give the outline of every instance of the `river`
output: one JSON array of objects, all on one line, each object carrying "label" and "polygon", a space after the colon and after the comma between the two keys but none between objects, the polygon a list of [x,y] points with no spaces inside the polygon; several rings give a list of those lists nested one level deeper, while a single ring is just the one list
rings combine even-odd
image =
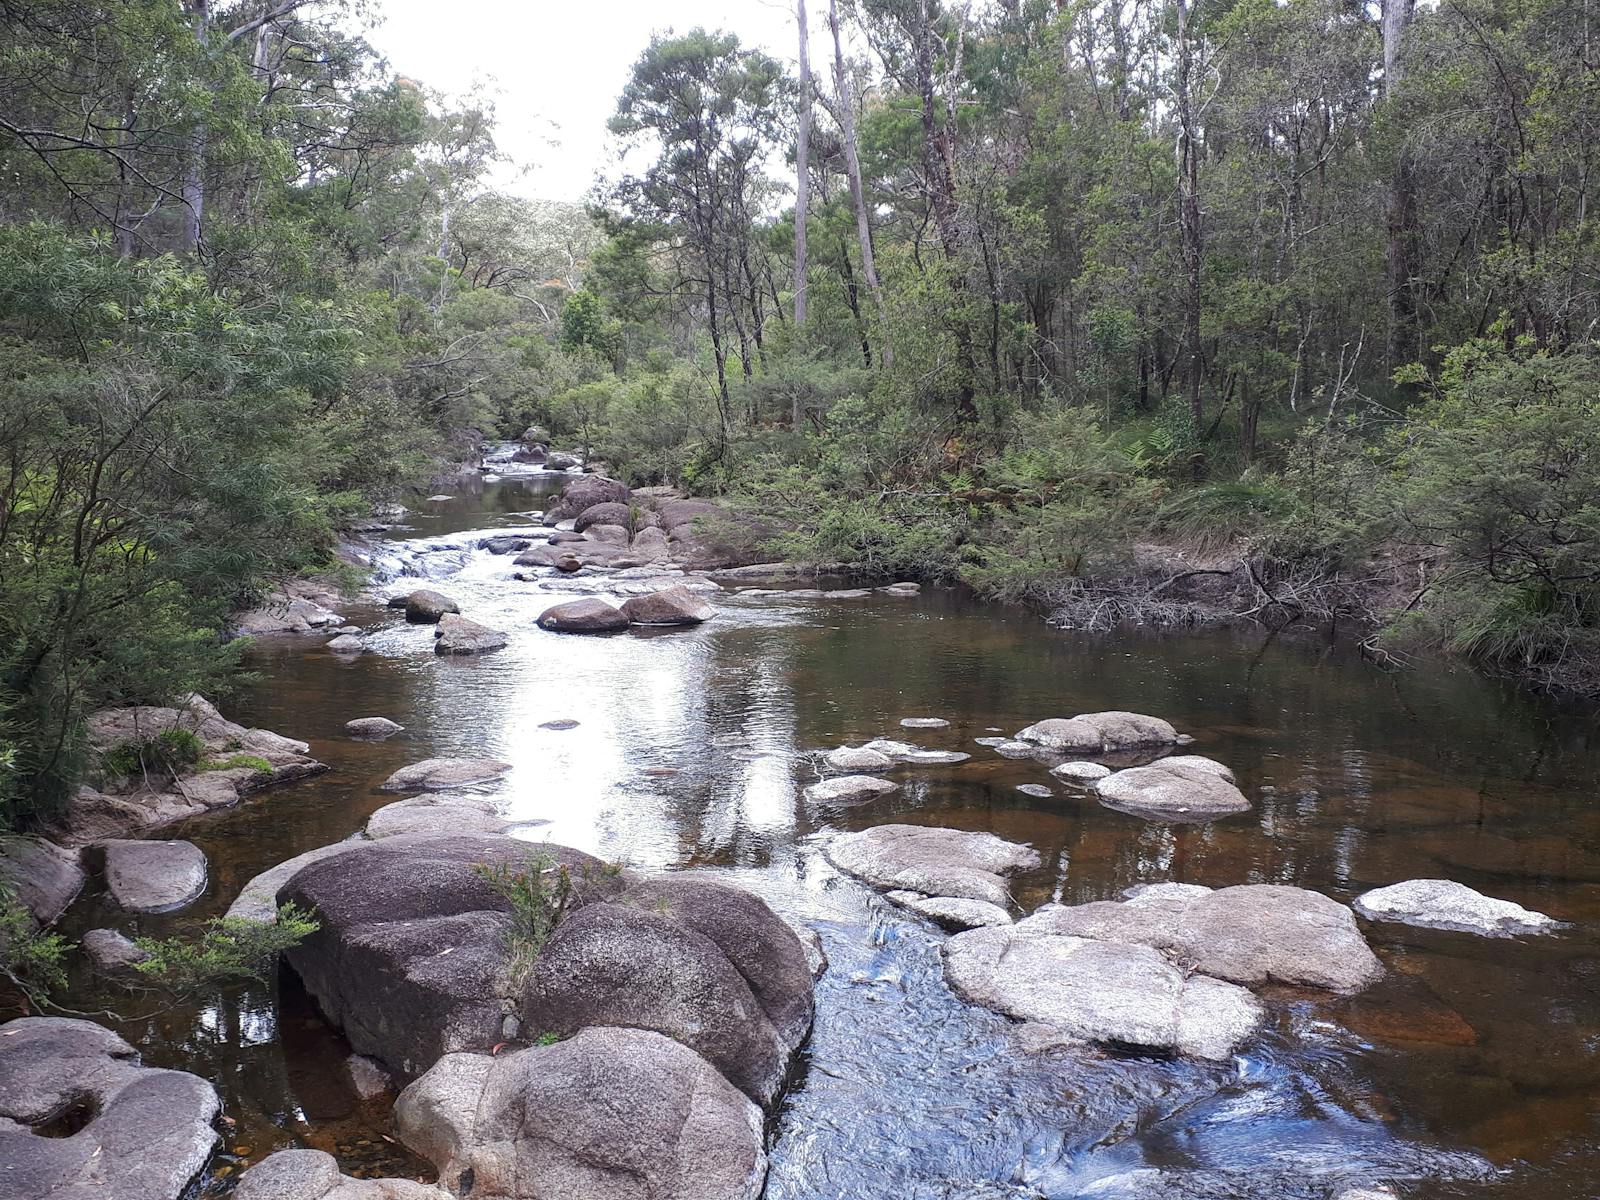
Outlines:
[{"label": "river", "polygon": [[[827,601],[723,594],[717,619],[696,629],[585,637],[542,633],[533,618],[562,595],[514,578],[510,558],[440,549],[428,555],[466,615],[512,634],[507,649],[476,659],[435,657],[431,627],[409,626],[375,601],[348,610],[371,648],[352,660],[329,654],[318,639],[261,639],[249,656],[258,679],[222,707],[233,718],[307,740],[331,772],[162,831],[198,843],[213,870],[206,898],[179,916],[142,918],[143,932],[185,931],[223,910],[250,876],[301,851],[347,837],[387,800],[374,787],[397,767],[439,754],[490,754],[515,768],[496,792],[519,819],[548,821],[528,832],[643,869],[704,868],[750,888],[820,933],[832,964],[819,983],[817,1024],[772,1130],[769,1200],[975,1200],[992,1197],[1331,1198],[1341,1187],[1387,1179],[1409,1197],[1591,1198],[1600,1195],[1600,751],[1592,711],[1562,707],[1458,669],[1382,673],[1340,645],[1249,631],[1091,636],[1051,631],[1034,616],[949,593]],[[1045,866],[1014,881],[1021,905],[1106,899],[1142,881],[1297,883],[1346,901],[1368,888],[1419,876],[1452,878],[1575,924],[1553,937],[1502,941],[1388,925],[1367,927],[1388,978],[1357,1000],[1271,991],[1268,1029],[1230,1064],[1200,1064],[1092,1051],[1022,1052],[1003,1018],[958,1002],[941,982],[937,935],[830,868],[816,848],[830,832],[895,821],[985,830],[1036,846]],[[123,998],[121,1028],[153,1064],[189,1069],[216,1083],[233,1124],[203,1191],[221,1195],[242,1166],[288,1144],[330,1149],[353,1174],[422,1173],[393,1139],[386,1101],[362,1104],[345,1083],[342,1044],[288,977],[273,986],[242,986],[161,1012]],[[1005,759],[973,742],[1048,717],[1113,707],[1165,716],[1234,770],[1255,811],[1206,825],[1169,827],[1111,811],[1054,781],[1037,761]],[[859,807],[816,807],[801,797],[815,751],[879,736],[974,752],[959,766],[903,768],[899,791]],[[406,556],[527,523],[545,482],[512,477],[447,502],[420,503],[392,544]],[[344,721],[386,715],[408,728],[382,744],[347,739]],[[109,921],[107,904],[93,894],[69,915],[68,933]],[[906,716],[946,717],[948,729],[901,730]],[[99,1003],[80,974],[71,1001]],[[1019,793],[1022,783],[1051,785],[1050,798]]]}]

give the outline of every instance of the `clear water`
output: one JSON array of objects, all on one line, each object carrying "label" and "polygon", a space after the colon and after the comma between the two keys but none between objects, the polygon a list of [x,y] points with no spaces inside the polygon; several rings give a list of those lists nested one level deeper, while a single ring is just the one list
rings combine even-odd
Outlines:
[{"label": "clear water", "polygon": [[[1492,1196],[1536,1200],[1600,1196],[1600,753],[1592,711],[1562,708],[1459,670],[1382,674],[1339,646],[1249,632],[1094,637],[1051,631],[1035,617],[945,593],[826,602],[722,596],[718,619],[698,629],[583,638],[539,632],[533,620],[561,595],[512,578],[511,558],[443,550],[425,556],[468,615],[512,634],[508,649],[479,659],[437,659],[430,629],[408,626],[374,603],[351,612],[376,649],[344,662],[312,640],[263,640],[252,655],[261,680],[224,707],[235,718],[308,740],[332,772],[163,832],[198,842],[213,866],[208,896],[184,915],[144,919],[140,928],[166,933],[221,911],[250,876],[298,852],[349,836],[387,799],[373,789],[395,768],[436,754],[492,754],[515,767],[498,791],[514,815],[549,822],[532,833],[641,868],[705,868],[752,888],[820,931],[833,965],[818,986],[818,1023],[774,1127],[768,1197],[971,1200],[982,1197],[1333,1197],[1342,1186],[1387,1179],[1413,1197]],[[816,849],[827,833],[890,820],[988,830],[1038,847],[1046,865],[1015,883],[1022,905],[1110,898],[1137,882],[1293,882],[1341,898],[1409,877],[1449,877],[1575,923],[1558,936],[1512,942],[1378,925],[1368,932],[1389,977],[1358,1000],[1277,991],[1268,1032],[1225,1067],[1076,1050],[1031,1057],[1016,1048],[1006,1020],[957,1002],[940,979],[937,935],[829,868]],[[244,987],[148,1016],[153,1001],[115,999],[148,1061],[193,1070],[218,1084],[235,1125],[206,1187],[223,1192],[241,1166],[285,1145],[324,1147],[356,1173],[424,1174],[392,1139],[387,1102],[359,1104],[342,1078],[343,1045],[288,978],[275,987]],[[1053,781],[1039,763],[1003,759],[973,741],[1047,717],[1109,707],[1159,713],[1196,737],[1195,750],[1229,762],[1257,809],[1207,826],[1169,827],[1110,811]],[[899,791],[860,807],[815,807],[800,797],[814,751],[881,735],[975,753],[958,766],[902,768]],[[471,543],[458,533],[526,525],[545,480],[513,477],[447,503],[420,504],[398,549]],[[347,740],[344,721],[388,715],[408,730],[383,744]],[[112,916],[92,897],[70,919],[81,930]],[[901,731],[902,716],[947,717],[950,729]],[[1018,793],[1023,782],[1052,785],[1049,799]],[[565,732],[540,727],[562,717],[581,722]],[[75,1001],[99,1004],[82,980]]]}]

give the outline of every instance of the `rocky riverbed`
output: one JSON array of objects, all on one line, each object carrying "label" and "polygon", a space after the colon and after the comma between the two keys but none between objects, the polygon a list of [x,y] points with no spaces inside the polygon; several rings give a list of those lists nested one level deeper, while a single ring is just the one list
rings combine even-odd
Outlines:
[{"label": "rocky riverbed", "polygon": [[[675,522],[672,498],[515,462],[515,450],[486,463],[503,479],[479,492],[420,501],[352,550],[374,571],[371,596],[300,609],[252,652],[263,683],[235,702],[105,714],[95,728],[106,749],[174,727],[200,737],[206,758],[169,778],[102,779],[50,842],[0,842],[0,868],[41,916],[84,940],[71,1000],[123,1009],[122,1021],[16,1022],[0,1030],[0,1186],[41,1197],[78,1178],[108,1196],[174,1197],[197,1172],[201,1191],[253,1197],[650,1196],[1182,1197],[1573,1196],[1595,1170],[1599,832],[1587,789],[1595,766],[1583,724],[1469,678],[1419,675],[1397,686],[1350,659],[1236,637],[1075,639],[890,580],[809,578],[763,564],[702,512]],[[287,899],[323,918],[271,988],[245,984],[155,1013],[122,990],[134,934],[190,931],[212,913],[264,920]],[[508,969],[516,910],[487,874],[528,867],[570,883],[565,916],[534,962]],[[139,1182],[98,1165],[95,1146],[152,1166]]]}]

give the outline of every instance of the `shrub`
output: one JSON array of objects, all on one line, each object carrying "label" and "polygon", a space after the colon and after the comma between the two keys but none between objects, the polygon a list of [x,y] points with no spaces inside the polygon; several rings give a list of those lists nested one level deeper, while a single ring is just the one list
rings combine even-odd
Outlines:
[{"label": "shrub", "polygon": [[176,727],[170,728],[151,738],[120,743],[102,755],[102,768],[109,777],[126,778],[142,774],[175,777],[198,764],[205,748],[202,739],[192,731]]},{"label": "shrub", "polygon": [[510,903],[512,922],[507,938],[508,971],[513,983],[520,983],[532,969],[551,933],[573,904],[576,897],[568,868],[542,852],[533,856],[523,869],[504,863],[475,865],[472,870]]},{"label": "shrub", "polygon": [[139,973],[151,982],[184,994],[207,986],[247,979],[266,980],[274,969],[278,956],[321,928],[319,923],[310,912],[287,903],[279,908],[276,923],[226,917],[209,920],[198,939],[137,937],[135,944],[149,956],[135,965]]}]

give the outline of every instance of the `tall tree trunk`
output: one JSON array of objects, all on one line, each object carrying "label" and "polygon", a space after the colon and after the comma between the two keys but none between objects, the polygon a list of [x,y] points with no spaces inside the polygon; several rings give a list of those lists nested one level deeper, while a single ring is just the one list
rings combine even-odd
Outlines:
[{"label": "tall tree trunk", "polygon": [[1202,395],[1203,359],[1200,322],[1203,251],[1199,185],[1199,149],[1194,87],[1195,58],[1192,35],[1193,11],[1199,0],[1176,0],[1178,48],[1176,71],[1175,102],[1179,128],[1178,157],[1179,208],[1182,254],[1185,277],[1183,308],[1183,329],[1186,389],[1188,393],[1192,428],[1197,437],[1203,433],[1204,407]]},{"label": "tall tree trunk", "polygon": [[[860,166],[854,103],[841,43],[836,0],[829,0],[829,23],[834,49],[833,71],[846,170],[856,220],[857,234],[862,259],[864,280],[873,297],[881,325],[886,321],[886,312],[873,250],[870,222]],[[886,330],[880,330],[880,358],[885,366],[892,365],[893,357]]]},{"label": "tall tree trunk", "polygon": [[797,0],[796,8],[798,29],[800,90],[796,147],[797,173],[795,219],[794,314],[796,326],[803,327],[806,321],[807,309],[807,222],[809,195],[809,146],[812,115],[812,86],[810,69],[806,1]]},{"label": "tall tree trunk", "polygon": [[[202,120],[189,132],[179,195],[184,207],[182,248],[192,253],[197,251],[201,243],[205,202],[205,164],[209,134]],[[212,20],[209,0],[184,0],[185,9],[191,17],[195,37],[203,56],[209,47]]]},{"label": "tall tree trunk", "polygon": [[[1417,218],[1414,180],[1408,151],[1402,145],[1390,180],[1386,208],[1386,281],[1388,296],[1389,320],[1387,353],[1391,371],[1418,356],[1419,336],[1413,276]],[[1414,0],[1383,0],[1381,27],[1384,72],[1383,95],[1386,102],[1393,103],[1404,75],[1403,42],[1414,12]]]}]

